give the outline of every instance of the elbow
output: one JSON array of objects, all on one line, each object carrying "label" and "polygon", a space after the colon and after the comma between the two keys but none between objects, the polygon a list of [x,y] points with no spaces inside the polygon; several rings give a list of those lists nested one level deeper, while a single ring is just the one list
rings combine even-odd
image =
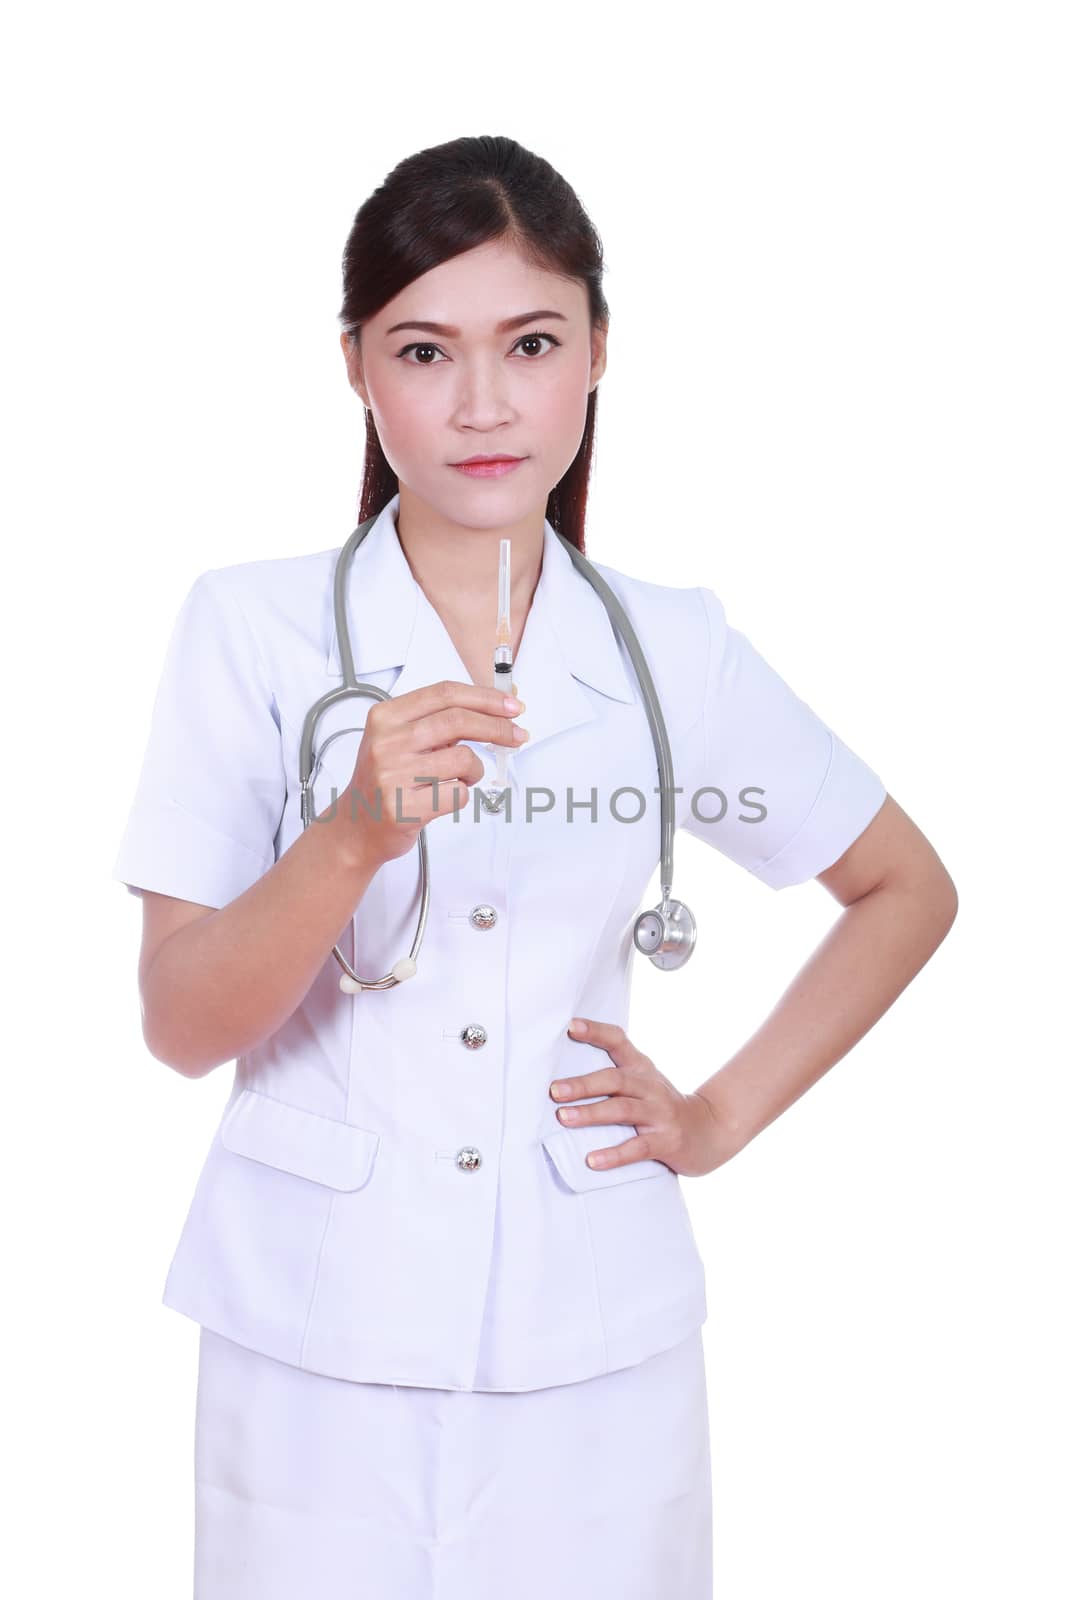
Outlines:
[{"label": "elbow", "polygon": [[959,905],[959,897],[956,885],[948,872],[943,867],[940,879],[935,889],[935,911],[941,927],[941,941],[948,934],[957,917]]},{"label": "elbow", "polygon": [[942,945],[956,920],[959,906],[959,897],[956,885],[943,867],[939,866],[933,873],[923,875],[911,885],[912,927],[911,937],[914,947],[924,947],[926,960]]},{"label": "elbow", "polygon": [[195,1013],[187,1003],[183,1003],[173,987],[151,985],[143,974],[140,987],[141,1031],[145,1047],[154,1058],[185,1078],[202,1078],[230,1057],[204,1051],[206,1039],[203,1030],[197,1028]]},{"label": "elbow", "polygon": [[959,903],[958,889],[946,866],[927,840],[918,835],[919,845],[889,881],[907,896],[916,919],[935,947],[945,939],[957,918]]},{"label": "elbow", "polygon": [[195,1079],[207,1076],[219,1062],[212,1060],[197,1059],[152,1023],[145,1013],[142,1018],[142,1036],[147,1049],[154,1059],[186,1078]]},{"label": "elbow", "polygon": [[181,1075],[189,1079],[197,1079],[205,1077],[220,1063],[214,1062],[205,1064],[175,1061],[166,1063]]}]

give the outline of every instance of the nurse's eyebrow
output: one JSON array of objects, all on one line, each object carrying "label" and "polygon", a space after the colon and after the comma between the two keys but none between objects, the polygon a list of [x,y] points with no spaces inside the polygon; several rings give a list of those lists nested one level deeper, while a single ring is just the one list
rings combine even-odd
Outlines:
[{"label": "nurse's eyebrow", "polygon": [[[496,333],[504,333],[520,327],[530,322],[552,318],[564,322],[568,320],[564,315],[554,310],[544,309],[529,312],[505,319],[496,325]],[[453,326],[427,321],[404,321],[389,327],[386,331],[386,336],[401,330],[414,330],[434,333],[453,338],[461,337],[461,331]]]}]

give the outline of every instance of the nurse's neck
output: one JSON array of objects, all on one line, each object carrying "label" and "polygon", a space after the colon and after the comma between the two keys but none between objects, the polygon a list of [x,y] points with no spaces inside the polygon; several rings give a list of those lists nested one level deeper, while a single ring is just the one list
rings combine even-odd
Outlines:
[{"label": "nurse's neck", "polygon": [[546,505],[517,522],[495,528],[472,528],[454,523],[417,498],[410,503],[402,498],[395,515],[396,533],[411,572],[440,619],[465,666],[471,682],[492,687],[498,601],[499,541],[507,537],[511,542],[511,644],[517,682],[520,641],[541,572]]}]

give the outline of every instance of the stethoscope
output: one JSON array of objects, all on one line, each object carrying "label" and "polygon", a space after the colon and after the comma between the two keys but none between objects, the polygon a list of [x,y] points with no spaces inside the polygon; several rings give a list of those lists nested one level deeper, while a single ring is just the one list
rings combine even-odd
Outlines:
[{"label": "stethoscope", "polygon": [[[553,532],[568,553],[575,568],[594,587],[624,643],[637,677],[655,748],[660,784],[660,903],[637,916],[633,931],[634,946],[662,970],[676,970],[688,960],[695,946],[697,930],[694,916],[686,905],[671,897],[675,821],[672,756],[661,708],[644,654],[623,606],[594,566],[567,540]],[[305,717],[299,751],[300,811],[304,830],[315,820],[312,786],[320,767],[321,756],[331,740],[351,730],[343,729],[331,735],[315,754],[313,737],[320,718],[329,707],[349,697],[363,697],[383,701],[393,698],[387,691],[356,679],[346,612],[347,574],[356,551],[377,520],[380,511],[356,526],[339,553],[334,576],[334,610],[343,682],[313,704]],[[346,993],[388,989],[415,975],[429,908],[429,873],[425,826],[418,835],[421,895],[419,916],[409,956],[398,959],[388,974],[375,980],[358,976],[336,944],[332,952],[344,971],[338,985]]]}]

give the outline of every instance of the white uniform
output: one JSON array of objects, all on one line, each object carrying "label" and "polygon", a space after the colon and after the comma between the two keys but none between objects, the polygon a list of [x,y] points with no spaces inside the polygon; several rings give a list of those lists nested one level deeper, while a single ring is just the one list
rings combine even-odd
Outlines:
[{"label": "white uniform", "polygon": [[[611,1065],[609,1055],[566,1035],[572,1015],[628,1024],[634,919],[658,894],[659,815],[655,753],[635,675],[602,604],[545,521],[542,569],[513,670],[530,741],[510,754],[511,812],[469,805],[428,825],[431,904],[416,977],[389,991],[344,995],[331,952],[301,1005],[270,1039],[241,1058],[167,1277],[163,1301],[218,1337],[202,1336],[201,1362],[264,1357],[311,1375],[353,1382],[398,1405],[396,1386],[424,1390],[426,1407],[459,1390],[448,1416],[514,1416],[519,1392],[554,1390],[552,1405],[588,1406],[597,1379],[653,1383],[665,1351],[690,1350],[707,1313],[704,1272],[677,1175],[654,1159],[596,1172],[584,1155],[633,1136],[630,1125],[563,1128],[548,1090],[552,1080]],[[167,652],[142,773],[113,873],[129,885],[221,908],[254,883],[299,836],[298,747],[306,708],[342,680],[331,598],[336,548],[310,555],[248,562],[202,573],[185,599]],[[654,585],[595,563],[630,615],[654,679],[672,744],[677,821],[775,889],[806,881],[833,863],[872,820],[887,795],[881,780],[729,625],[712,590]],[[469,680],[460,656],[410,570],[395,531],[396,494],[358,550],[348,580],[355,674],[395,696],[441,679]],[[410,950],[418,909],[416,849],[376,873],[340,945],[357,972],[377,976]],[[369,700],[346,700],[324,714],[316,744],[347,728],[325,751],[315,799],[319,813],[350,780]],[[653,1565],[679,1537],[675,1521],[657,1552],[624,1515],[601,1541],[639,1538]],[[570,1465],[602,1482],[604,1440],[600,1434]],[[707,1567],[669,1590],[674,1600],[710,1594]],[[670,1455],[668,1439],[642,1458],[643,1493],[654,1496],[653,1463]],[[480,1594],[480,1571],[469,1563],[454,1575],[455,1594]],[[575,1596],[601,1571],[594,1532],[586,1573],[572,1572]],[[485,762],[485,784],[495,770],[492,747],[469,741]],[[563,1460],[581,1428],[555,1443]],[[216,1436],[201,1414],[198,1442]],[[437,1413],[416,1449],[436,1437]],[[555,1512],[568,1502],[559,1476]]]}]

